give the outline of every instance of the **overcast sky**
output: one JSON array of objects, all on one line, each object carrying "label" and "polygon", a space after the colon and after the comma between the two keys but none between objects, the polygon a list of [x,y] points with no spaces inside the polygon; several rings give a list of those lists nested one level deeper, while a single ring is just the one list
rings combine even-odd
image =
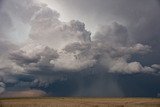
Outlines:
[{"label": "overcast sky", "polygon": [[160,93],[160,44],[160,19],[160,4],[159,0],[79,0],[17,0],[0,0],[0,96],[3,97],[25,96],[26,92],[34,96],[42,96],[46,95],[53,96],[81,96],[132,97],[157,97],[158,93]]}]

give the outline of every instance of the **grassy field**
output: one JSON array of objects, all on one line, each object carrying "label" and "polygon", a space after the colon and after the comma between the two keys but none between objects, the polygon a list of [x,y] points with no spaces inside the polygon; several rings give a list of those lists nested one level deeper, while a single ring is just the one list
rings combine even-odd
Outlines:
[{"label": "grassy field", "polygon": [[13,99],[0,99],[0,107],[160,107],[160,99],[144,98],[20,98],[16,99],[17,98]]}]

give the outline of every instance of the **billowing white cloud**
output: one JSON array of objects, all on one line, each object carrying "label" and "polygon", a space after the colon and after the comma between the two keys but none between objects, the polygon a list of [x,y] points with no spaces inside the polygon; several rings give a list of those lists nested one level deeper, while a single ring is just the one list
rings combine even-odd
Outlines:
[{"label": "billowing white cloud", "polygon": [[90,42],[90,32],[88,32],[85,28],[85,24],[81,22],[73,20],[68,23],[62,22],[57,18],[59,18],[59,14],[55,11],[54,11],[47,7],[44,7],[34,15],[33,19],[32,19],[30,36],[33,41],[34,39],[34,41],[53,48],[58,50],[62,49],[67,45],[71,43],[77,42],[81,43]]},{"label": "billowing white cloud", "polygon": [[[91,33],[85,29],[85,24],[79,21],[73,20],[69,22],[61,22],[59,19],[59,13],[51,9],[45,5],[40,5],[38,9],[33,12],[29,22],[31,27],[31,30],[29,35],[30,39],[21,49],[15,52],[11,53],[11,60],[19,66],[25,71],[42,71],[45,67],[53,72],[57,71],[69,71],[67,70],[74,71],[78,71],[82,70],[86,68],[92,67],[99,63],[103,65],[111,72],[121,72],[128,73],[137,72],[154,71],[149,67],[144,67],[138,62],[129,62],[129,60],[133,54],[139,54],[143,55],[151,51],[151,46],[145,45],[138,43],[134,43],[130,37],[127,27],[123,26],[124,25],[117,23],[119,22],[114,22],[109,25],[101,27],[93,37],[91,40]],[[36,7],[37,5],[36,3],[32,3],[31,7]],[[24,11],[28,11],[27,9]]]},{"label": "billowing white cloud", "polygon": [[24,71],[39,71],[41,67],[42,69],[44,67],[48,68],[53,69],[54,65],[53,63],[53,65],[49,62],[53,61],[59,57],[58,53],[53,49],[50,48],[46,46],[37,45],[33,44],[30,44],[24,47],[19,50],[12,53],[11,52],[10,59],[21,67],[22,67]]},{"label": "billowing white cloud", "polygon": [[132,73],[145,72],[149,72],[147,73],[152,72],[156,71],[150,67],[144,67],[138,62],[132,62],[128,63],[123,59],[119,58],[121,59],[118,59],[112,62],[110,66],[110,71],[113,72],[111,71],[115,72],[128,73]]},{"label": "billowing white cloud", "polygon": [[129,62],[129,60],[132,56],[134,54],[145,54],[151,51],[151,47],[147,45],[139,44],[141,43],[136,43],[136,44],[130,40],[127,28],[125,26],[121,25],[116,22],[115,22],[110,25],[102,27],[96,34],[94,38],[93,38],[96,45],[96,49],[102,54],[101,61],[102,65],[103,65],[111,72],[131,73],[142,72],[150,71],[154,71],[152,68],[148,67],[144,67],[139,63],[141,62]]},{"label": "billowing white cloud", "polygon": [[157,69],[159,69],[160,71],[160,65],[158,64],[154,64],[150,67]]}]

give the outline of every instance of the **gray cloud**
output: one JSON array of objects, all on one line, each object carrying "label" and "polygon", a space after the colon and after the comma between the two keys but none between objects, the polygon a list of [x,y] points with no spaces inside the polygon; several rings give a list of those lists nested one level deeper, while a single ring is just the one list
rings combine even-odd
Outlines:
[{"label": "gray cloud", "polygon": [[17,52],[11,53],[10,57],[12,61],[21,66],[24,70],[25,71],[37,71],[35,70],[39,71],[39,70],[44,67],[45,69],[45,67],[49,69],[49,68],[52,69],[52,66],[54,66],[54,64],[52,65],[50,62],[53,61],[58,58],[58,55],[56,51],[48,47],[37,45],[39,46],[36,46],[34,45],[34,49],[29,51],[25,50],[28,49],[30,46],[33,47],[32,45],[29,45],[29,47],[27,46],[26,46],[27,48],[24,47],[22,50],[18,50]]},{"label": "gray cloud", "polygon": [[[154,54],[157,49],[158,51],[159,35],[158,30],[160,27],[158,17],[160,13],[152,12],[159,9],[155,1],[132,1],[129,2],[125,0],[118,1],[104,0],[90,2],[90,0],[84,2],[83,0],[77,2],[70,0],[66,2],[62,0],[58,1],[64,5],[70,6],[71,2],[73,2],[78,10],[79,7],[78,13],[91,14],[94,8],[94,14],[90,16],[95,15],[94,23],[99,24],[103,24],[103,26],[96,30],[95,34],[91,36],[91,32],[87,31],[85,23],[77,20],[72,20],[68,22],[64,22],[60,21],[60,14],[56,11],[51,9],[45,4],[30,0],[25,0],[24,2],[18,1],[5,1],[3,6],[1,6],[3,11],[0,10],[0,30],[0,64],[0,77],[4,77],[1,81],[0,92],[6,91],[13,88],[6,88],[7,84],[12,84],[14,88],[22,88],[22,90],[29,89],[35,85],[42,86],[47,86],[58,80],[63,81],[68,80],[68,75],[65,79],[66,74],[85,71],[90,72],[90,68],[94,71],[101,70],[107,73],[120,73],[124,74],[141,73],[156,73],[159,69],[159,61],[148,64],[144,64],[143,61],[135,60],[137,59],[132,57],[135,55],[144,56],[148,54],[157,58],[158,54]],[[22,44],[18,44],[14,45],[12,40],[9,37],[16,23],[20,22],[30,27],[27,41]],[[116,92],[118,96],[123,96],[123,93],[116,82],[111,80],[110,84],[106,87],[112,87],[115,91],[107,90],[112,93]],[[91,95],[97,91],[97,95],[103,94],[97,90],[105,91],[100,88],[106,83],[101,84],[102,80],[98,81],[99,79],[94,84],[101,87],[92,91]],[[77,95],[81,95],[84,89],[77,91]],[[32,75],[32,80],[28,79],[26,78]],[[87,8],[92,3],[94,7]],[[21,76],[27,80],[18,79]],[[107,24],[103,22],[107,19]],[[75,8],[73,5],[69,8]],[[141,7],[140,3],[145,7]],[[92,88],[96,88],[93,84]],[[128,3],[127,8],[125,3]],[[154,7],[153,9],[149,7]],[[85,5],[81,5],[85,3]]]},{"label": "gray cloud", "polygon": [[[130,73],[130,66],[137,67],[137,73],[144,70],[141,64],[136,61],[132,62],[128,62],[132,55],[133,54],[144,54],[150,52],[150,46],[139,43],[135,43],[135,41],[130,37],[130,33],[127,27],[117,22],[112,23],[108,26],[102,26],[98,32],[93,36],[93,40],[91,40],[90,33],[85,28],[85,24],[79,21],[74,20],[70,22],[66,23],[59,20],[59,13],[51,9],[44,4],[38,4],[33,1],[29,2],[29,1],[25,1],[25,3],[15,2],[14,4],[21,8],[23,7],[24,11],[28,12],[28,8],[36,8],[29,11],[32,12],[26,16],[29,16],[28,21],[31,27],[30,36],[31,41],[27,43],[33,45],[27,45],[23,47],[17,52],[11,54],[11,60],[17,64],[25,70],[27,69],[32,70],[38,70],[44,67],[52,67],[56,70],[70,70],[83,69],[89,67],[95,66],[96,63],[100,63],[104,64],[108,69],[112,69],[112,64],[121,61],[118,65],[120,64],[126,66],[126,64],[129,66],[126,70]],[[29,49],[34,47],[35,45],[39,51],[40,50],[45,51],[42,47],[47,47],[53,50],[57,50],[57,56],[55,61],[50,52],[46,53],[46,55],[40,55],[36,52],[37,50],[32,50],[28,51]],[[24,19],[21,14],[21,12],[17,12],[16,17],[20,17],[20,18]],[[101,59],[96,59],[97,55],[101,55]],[[106,66],[105,62],[112,62]],[[10,2],[6,2],[7,5],[10,5]],[[31,5],[24,5],[28,2]],[[13,8],[8,10],[14,10]],[[41,58],[44,56],[46,58]],[[104,60],[106,57],[106,61]],[[123,71],[123,69],[119,71]],[[44,61],[41,60],[44,59]],[[10,6],[13,7],[15,6]]]},{"label": "gray cloud", "polygon": [[96,45],[98,52],[99,50],[102,57],[100,58],[102,59],[100,63],[101,63],[111,71],[109,72],[129,72],[127,73],[137,72],[153,71],[155,70],[150,67],[142,67],[142,66],[139,62],[133,61],[135,62],[129,62],[129,60],[132,56],[134,54],[142,54],[142,55],[151,51],[151,47],[147,45],[143,45],[139,43],[135,44],[134,42],[130,41],[128,31],[126,27],[117,23],[110,24],[112,25],[102,27],[100,31],[97,32],[93,39],[97,46]]},{"label": "gray cloud", "polygon": [[5,88],[5,84],[2,82],[0,82],[0,94],[4,92]]},{"label": "gray cloud", "polygon": [[17,49],[17,46],[11,43],[7,40],[5,39],[7,39],[4,35],[4,39],[3,37],[0,37],[0,92],[1,94],[4,90],[5,91],[6,86],[6,82],[10,81],[12,77],[9,77],[9,75],[10,75],[16,71],[14,68],[17,66],[15,66],[13,67],[14,64],[10,60],[8,57],[9,56],[9,52],[11,52],[15,49]]},{"label": "gray cloud", "polygon": [[160,69],[160,65],[156,64],[153,64],[152,67],[156,69]]},{"label": "gray cloud", "polygon": [[[0,22],[0,30],[1,30],[1,33],[4,32],[5,33],[5,31],[8,31],[11,30],[12,22],[9,16],[7,13],[3,12],[2,10],[0,11],[0,16],[2,17],[0,18],[1,22]],[[2,34],[1,34],[2,35]]]},{"label": "gray cloud", "polygon": [[0,0],[0,10],[3,2],[3,1],[4,0]]},{"label": "gray cloud", "polygon": [[23,21],[25,23],[29,23],[29,21],[30,21],[32,17],[35,13],[36,12],[43,7],[47,5],[39,3],[38,2],[37,4],[35,0],[26,0],[23,2],[18,1],[16,0],[17,1],[9,0],[5,0],[3,3],[3,10],[7,11],[7,13],[11,16],[12,20],[15,20],[16,17],[17,19]]},{"label": "gray cloud", "polygon": [[[46,73],[45,69],[52,72],[59,71],[78,71],[95,66],[99,64],[103,65],[109,72],[135,73],[140,72],[153,72],[156,70],[148,66],[142,66],[142,64],[136,60],[132,62],[129,61],[132,57],[133,54],[138,54],[142,55],[152,51],[150,45],[144,45],[140,43],[133,40],[129,31],[127,27],[129,27],[118,23],[119,22],[114,22],[107,26],[102,26],[91,39],[91,33],[85,29],[85,24],[79,21],[73,20],[69,22],[61,22],[59,19],[59,13],[46,6],[48,5],[40,4],[40,5],[33,2],[29,2],[33,5],[30,7],[35,8],[31,14],[27,16],[30,16],[28,23],[31,25],[31,30],[29,35],[30,39],[23,47],[15,52],[11,53],[10,55],[11,60],[16,63],[20,70],[27,72],[38,71]],[[18,2],[17,6],[23,6],[24,4]],[[22,8],[27,12],[29,11],[28,8]],[[23,18],[24,18],[18,15],[16,16]]]},{"label": "gray cloud", "polygon": [[111,44],[122,45],[126,45],[128,41],[129,44],[131,41],[129,41],[129,37],[128,32],[126,27],[122,25],[117,23],[118,22],[115,22],[113,23],[109,26],[105,26],[100,28],[100,31],[97,32],[94,37],[96,41],[97,39],[97,41],[99,40],[104,43],[107,43],[109,46],[109,44],[113,45]]},{"label": "gray cloud", "polygon": [[59,18],[59,14],[55,11],[54,11],[47,7],[45,7],[40,10],[40,11],[37,12],[32,20],[31,27],[30,37],[35,41],[48,46],[54,48],[58,50],[64,48],[67,44],[77,42],[83,43],[86,42],[90,42],[90,32],[88,32],[85,28],[85,24],[81,22],[77,21],[74,21],[74,20],[67,23],[65,23],[61,22],[58,18]]},{"label": "gray cloud", "polygon": [[[71,18],[75,18],[79,19],[83,21],[88,25],[90,25],[91,26],[86,26],[90,29],[97,31],[96,26],[103,25],[104,25],[113,21],[119,22],[127,27],[129,35],[132,41],[152,46],[152,50],[154,54],[155,55],[151,54],[146,55],[146,57],[139,57],[142,62],[146,65],[154,63],[160,63],[157,59],[158,56],[159,58],[159,51],[158,51],[160,48],[158,44],[160,39],[159,32],[160,25],[159,16],[160,16],[159,9],[160,11],[159,1],[157,0],[149,1],[151,0],[140,0],[142,1],[136,0],[133,1],[129,0],[122,0],[118,1],[108,0],[102,0],[98,1],[94,0],[80,0],[82,1],[76,0],[70,0],[66,1],[64,0],[60,0],[58,2],[57,0],[58,4],[64,8],[60,9],[66,18],[69,13],[69,19]],[[53,1],[47,0],[51,2]]]}]

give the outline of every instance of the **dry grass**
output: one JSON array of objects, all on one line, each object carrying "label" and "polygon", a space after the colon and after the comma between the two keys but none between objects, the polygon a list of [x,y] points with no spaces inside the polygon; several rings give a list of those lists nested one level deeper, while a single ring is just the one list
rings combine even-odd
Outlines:
[{"label": "dry grass", "polygon": [[27,99],[24,98],[20,99],[1,99],[0,102],[0,107],[160,107],[160,99],[156,99],[138,98],[25,98]]}]

